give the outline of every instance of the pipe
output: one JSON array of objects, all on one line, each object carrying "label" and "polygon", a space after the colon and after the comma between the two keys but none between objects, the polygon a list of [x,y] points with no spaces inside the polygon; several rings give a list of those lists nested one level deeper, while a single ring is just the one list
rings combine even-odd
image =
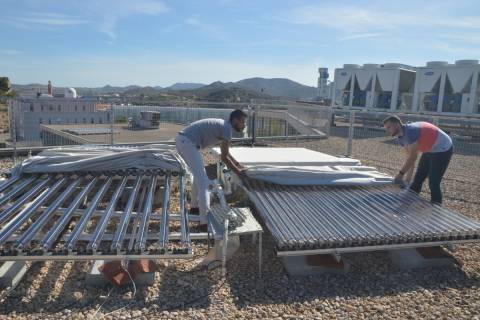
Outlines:
[{"label": "pipe", "polygon": [[129,197],[125,210],[121,218],[118,226],[111,246],[111,250],[116,250],[119,255],[122,247],[123,240],[125,236],[134,204],[137,197],[140,186],[143,178],[143,174],[139,174],[134,182],[134,186]]},{"label": "pipe", "polygon": [[66,210],[64,214],[62,215],[60,220],[56,223],[55,227],[51,229],[45,236],[40,243],[41,248],[45,252],[49,250],[64,228],[73,216],[76,210],[84,198],[98,181],[98,177],[94,177],[83,189],[75,198]]},{"label": "pipe", "polygon": [[162,210],[162,218],[160,226],[159,235],[160,247],[164,249],[168,241],[169,225],[169,216],[170,194],[170,183],[171,175],[167,174],[165,178],[164,187],[163,197]]},{"label": "pipe", "polygon": [[62,186],[67,179],[67,177],[63,177],[63,178],[59,180],[52,186],[45,190],[36,198],[32,204],[24,209],[8,223],[4,227],[0,232],[0,244],[3,244],[25,221],[29,219],[32,214],[51,196]]},{"label": "pipe", "polygon": [[104,215],[103,215],[98,223],[93,235],[92,239],[88,245],[88,248],[94,252],[96,251],[101,240],[104,232],[111,217],[117,203],[126,185],[128,179],[128,175],[125,175],[122,180],[120,184],[118,185],[116,190],[109,202],[109,204]]},{"label": "pipe", "polygon": [[35,177],[31,177],[27,179],[22,181],[11,190],[7,193],[3,195],[0,199],[0,206],[2,206],[6,203],[11,200],[11,198],[15,197],[17,193],[18,193],[31,183],[31,182],[35,180]]},{"label": "pipe", "polygon": [[180,195],[179,199],[180,203],[180,212],[181,234],[181,241],[182,245],[187,246],[191,245],[190,244],[190,240],[188,226],[188,212],[186,209],[186,203],[185,180],[185,176],[183,173],[179,178],[179,189]]},{"label": "pipe", "polygon": [[133,249],[135,242],[136,236],[138,231],[138,227],[140,219],[140,214],[145,197],[148,185],[144,185],[141,189],[141,195],[137,205],[137,208],[136,213],[132,227],[131,235],[130,240],[128,246],[128,250],[130,253]]},{"label": "pipe", "polygon": [[13,205],[6,210],[1,213],[0,214],[0,224],[2,224],[7,220],[8,220],[13,213],[18,209],[23,206],[26,202],[30,200],[31,197],[35,195],[51,181],[52,177],[48,177],[47,179],[43,179],[39,182],[31,189],[17,200]]},{"label": "pipe", "polygon": [[27,244],[44,225],[51,216],[58,208],[71,194],[74,190],[81,182],[83,177],[72,182],[62,194],[45,210],[42,214],[30,227],[16,243],[15,246],[18,251],[22,251],[26,246]]},{"label": "pipe", "polygon": [[70,251],[72,251],[76,243],[78,237],[84,229],[88,221],[91,217],[97,206],[99,201],[101,200],[112,182],[113,178],[114,177],[110,176],[97,192],[94,198],[93,198],[86,211],[81,217],[79,221],[65,243],[65,247]]},{"label": "pipe", "polygon": [[157,175],[153,174],[150,182],[147,195],[147,199],[145,204],[143,214],[141,218],[139,227],[138,228],[139,231],[137,235],[136,247],[138,251],[144,252],[147,238],[148,225],[152,208],[153,200],[155,189],[157,182]]},{"label": "pipe", "polygon": [[16,177],[11,178],[6,181],[0,185],[0,193],[2,192],[16,182],[20,179],[20,176],[16,176]]}]

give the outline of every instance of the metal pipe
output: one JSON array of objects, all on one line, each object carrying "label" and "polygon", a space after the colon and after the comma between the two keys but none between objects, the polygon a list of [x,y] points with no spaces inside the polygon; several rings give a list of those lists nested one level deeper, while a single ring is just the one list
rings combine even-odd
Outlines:
[{"label": "metal pipe", "polygon": [[438,241],[422,242],[405,243],[391,244],[382,245],[366,246],[362,246],[331,248],[324,249],[304,250],[282,251],[277,251],[277,256],[303,256],[307,255],[328,254],[354,253],[358,252],[362,252],[379,251],[401,249],[414,248],[431,247],[444,245],[451,244],[457,244],[478,243],[480,240],[478,239],[469,239],[465,240]]},{"label": "metal pipe", "polygon": [[110,201],[105,214],[103,215],[98,223],[93,235],[92,239],[87,247],[95,252],[96,251],[101,240],[106,227],[108,223],[118,201],[126,185],[128,179],[128,175],[125,175],[115,191]]},{"label": "metal pipe", "polygon": [[[286,238],[290,236],[282,230],[273,220],[268,213],[272,211],[269,203],[261,200],[263,199],[256,193],[254,189],[250,189],[252,190],[247,192],[250,199],[251,199],[257,209],[262,213],[262,217],[265,223],[268,227],[270,231],[274,236],[278,240],[283,243],[279,245],[282,246],[287,242]],[[245,184],[249,185],[249,182],[245,180]]]},{"label": "metal pipe", "polygon": [[120,220],[119,225],[117,229],[111,246],[111,250],[115,250],[120,253],[122,246],[123,240],[125,236],[130,219],[135,201],[137,197],[140,186],[143,178],[143,174],[139,174],[134,182],[134,186],[129,197],[125,210]]},{"label": "metal pipe", "polygon": [[3,195],[0,199],[0,206],[2,206],[6,203],[18,193],[21,191],[32,182],[36,179],[35,177],[31,177],[22,181],[11,190],[7,193]]},{"label": "metal pipe", "polygon": [[[272,234],[274,234],[276,239],[280,241],[279,246],[286,245],[290,236],[284,230],[279,228],[279,227],[275,222],[275,220],[267,213],[276,211],[271,207],[270,201],[264,201],[262,197],[257,190],[257,188],[260,188],[256,182],[256,181],[245,180],[244,182],[247,187],[247,192],[250,198],[261,213],[263,213],[262,216],[269,229]],[[283,211],[283,208],[278,209]]]},{"label": "metal pipe", "polygon": [[25,221],[29,219],[32,214],[40,207],[42,203],[55,193],[64,183],[67,179],[67,177],[63,177],[63,178],[59,180],[52,186],[45,190],[36,198],[32,204],[23,210],[3,227],[0,232],[0,244],[3,244]]},{"label": "metal pipe", "polygon": [[86,254],[78,255],[18,255],[10,256],[6,255],[0,256],[0,261],[90,261],[94,260],[111,261],[140,260],[147,259],[151,260],[166,259],[191,259],[195,256],[191,253],[184,254],[180,253],[176,253],[174,254],[137,254],[131,255],[127,254],[117,255],[112,254],[100,255],[101,254],[91,255]]},{"label": "metal pipe", "polygon": [[16,249],[20,251],[24,249],[27,244],[44,225],[51,216],[57,209],[70,195],[74,190],[81,182],[83,177],[72,182],[62,194],[54,201],[30,227],[16,243],[15,245]]},{"label": "metal pipe", "polygon": [[[291,211],[295,215],[289,217],[292,223],[296,223],[291,220],[297,220],[297,226],[305,231],[305,241],[304,245],[312,246],[316,244],[318,238],[317,234],[318,234],[312,224],[305,221],[295,219],[296,215],[296,212],[308,213],[304,203],[300,202],[287,192],[286,194],[284,191],[283,186],[275,186],[275,191],[280,191],[270,193],[277,199],[282,198],[285,200],[285,204]],[[326,236],[322,234],[321,237],[326,241]]]},{"label": "metal pipe", "polygon": [[11,178],[4,182],[0,185],[0,193],[2,192],[16,182],[20,179],[20,176],[16,176],[16,177]]},{"label": "metal pipe", "polygon": [[344,247],[355,247],[382,246],[403,243],[421,243],[430,241],[471,239],[480,237],[480,224],[460,215],[455,214],[444,208],[431,205],[411,192],[399,193],[397,189],[392,187],[375,187],[283,186],[247,179],[244,183],[250,198],[258,209],[275,239],[279,250],[304,250],[309,248],[331,250]]},{"label": "metal pipe", "polygon": [[147,187],[146,183],[141,189],[141,195],[137,205],[137,208],[135,218],[132,226],[131,237],[128,246],[128,251],[132,251],[134,246],[135,241],[138,230],[138,227],[140,219],[140,215],[142,207],[142,205],[144,202],[145,197],[148,185]]},{"label": "metal pipe", "polygon": [[49,177],[49,178],[42,180],[35,185],[35,186],[22,196],[10,207],[6,210],[1,213],[0,214],[0,224],[4,223],[5,221],[9,219],[12,214],[18,209],[23,206],[26,202],[30,200],[31,197],[35,195],[51,181],[52,177]]},{"label": "metal pipe", "polygon": [[160,247],[163,249],[168,241],[169,223],[169,211],[168,213],[170,202],[170,183],[171,175],[167,174],[165,178],[164,187],[163,197],[162,210],[162,218],[160,226],[159,235]]},{"label": "metal pipe", "polygon": [[74,214],[84,197],[86,197],[90,191],[97,182],[99,177],[94,177],[83,189],[75,198],[69,206],[61,217],[61,219],[56,223],[55,227],[50,230],[40,243],[40,245],[43,251],[48,251],[51,247],[69,221],[70,221]]},{"label": "metal pipe", "polygon": [[188,212],[186,209],[186,204],[185,179],[185,175],[182,174],[179,178],[179,191],[180,195],[179,199],[180,203],[180,213],[181,235],[181,241],[182,245],[186,246],[191,244],[190,243],[188,225]]},{"label": "metal pipe", "polygon": [[143,214],[139,224],[136,245],[137,250],[144,252],[145,248],[146,242],[147,237],[146,237],[148,230],[148,225],[150,216],[152,209],[153,200],[155,189],[157,182],[157,175],[152,175],[149,186],[147,194],[147,199],[144,208]]},{"label": "metal pipe", "polygon": [[78,237],[84,229],[88,221],[95,210],[99,202],[103,197],[112,182],[113,178],[114,177],[110,176],[97,192],[95,196],[92,200],[83,216],[82,216],[72,232],[65,243],[65,247],[70,251],[72,251],[76,243]]}]

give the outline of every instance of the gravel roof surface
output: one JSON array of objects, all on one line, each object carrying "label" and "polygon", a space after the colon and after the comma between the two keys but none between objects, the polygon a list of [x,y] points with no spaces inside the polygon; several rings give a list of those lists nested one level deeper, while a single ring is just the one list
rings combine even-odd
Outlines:
[{"label": "gravel roof surface", "polygon": [[[459,263],[458,267],[429,268],[405,271],[394,269],[384,252],[345,255],[353,265],[351,272],[345,274],[323,275],[312,277],[293,277],[286,274],[280,259],[275,256],[273,239],[266,231],[263,248],[263,277],[258,279],[256,246],[247,237],[227,266],[227,276],[224,280],[219,269],[208,271],[197,266],[201,255],[206,253],[207,247],[205,243],[197,244],[195,251],[199,257],[195,260],[159,262],[154,286],[138,289],[133,299],[132,286],[114,290],[107,296],[112,287],[98,288],[86,287],[84,278],[92,262],[42,262],[34,263],[18,287],[6,296],[6,290],[0,291],[3,296],[0,306],[0,317],[19,319],[90,319],[94,318],[117,319],[185,319],[245,319],[258,318],[281,319],[440,319],[474,319],[480,316],[480,245],[460,245],[453,254]],[[443,183],[445,199],[444,206],[480,221],[480,184],[479,155],[458,154],[454,156]],[[353,156],[361,159],[365,164],[377,166],[379,170],[393,174],[398,171],[403,155],[399,149],[384,138],[372,138],[355,141]],[[346,139],[332,137],[327,140],[306,142],[293,141],[276,145],[302,146],[333,154],[344,154]],[[12,164],[7,158],[0,162],[0,168],[8,168]],[[429,197],[426,185],[422,196]],[[213,161],[207,155],[206,163]]]}]

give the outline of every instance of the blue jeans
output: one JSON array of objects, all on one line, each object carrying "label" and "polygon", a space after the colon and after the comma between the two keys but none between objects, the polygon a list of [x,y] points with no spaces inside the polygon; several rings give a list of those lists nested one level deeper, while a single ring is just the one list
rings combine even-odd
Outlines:
[{"label": "blue jeans", "polygon": [[410,187],[410,189],[418,193],[421,191],[423,183],[428,176],[429,181],[429,186],[431,193],[431,203],[442,204],[442,193],[440,185],[444,174],[447,169],[453,153],[453,147],[448,150],[449,151],[434,153],[423,153],[419,161],[418,167],[413,181]]}]

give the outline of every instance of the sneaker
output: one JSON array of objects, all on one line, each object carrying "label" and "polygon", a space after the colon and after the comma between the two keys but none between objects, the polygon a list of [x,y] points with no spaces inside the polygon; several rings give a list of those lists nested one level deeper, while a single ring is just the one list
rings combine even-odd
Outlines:
[{"label": "sneaker", "polygon": [[199,208],[190,208],[189,213],[191,215],[199,215]]},{"label": "sneaker", "polygon": [[207,233],[208,231],[208,224],[201,224],[197,226],[197,231],[200,232]]}]

